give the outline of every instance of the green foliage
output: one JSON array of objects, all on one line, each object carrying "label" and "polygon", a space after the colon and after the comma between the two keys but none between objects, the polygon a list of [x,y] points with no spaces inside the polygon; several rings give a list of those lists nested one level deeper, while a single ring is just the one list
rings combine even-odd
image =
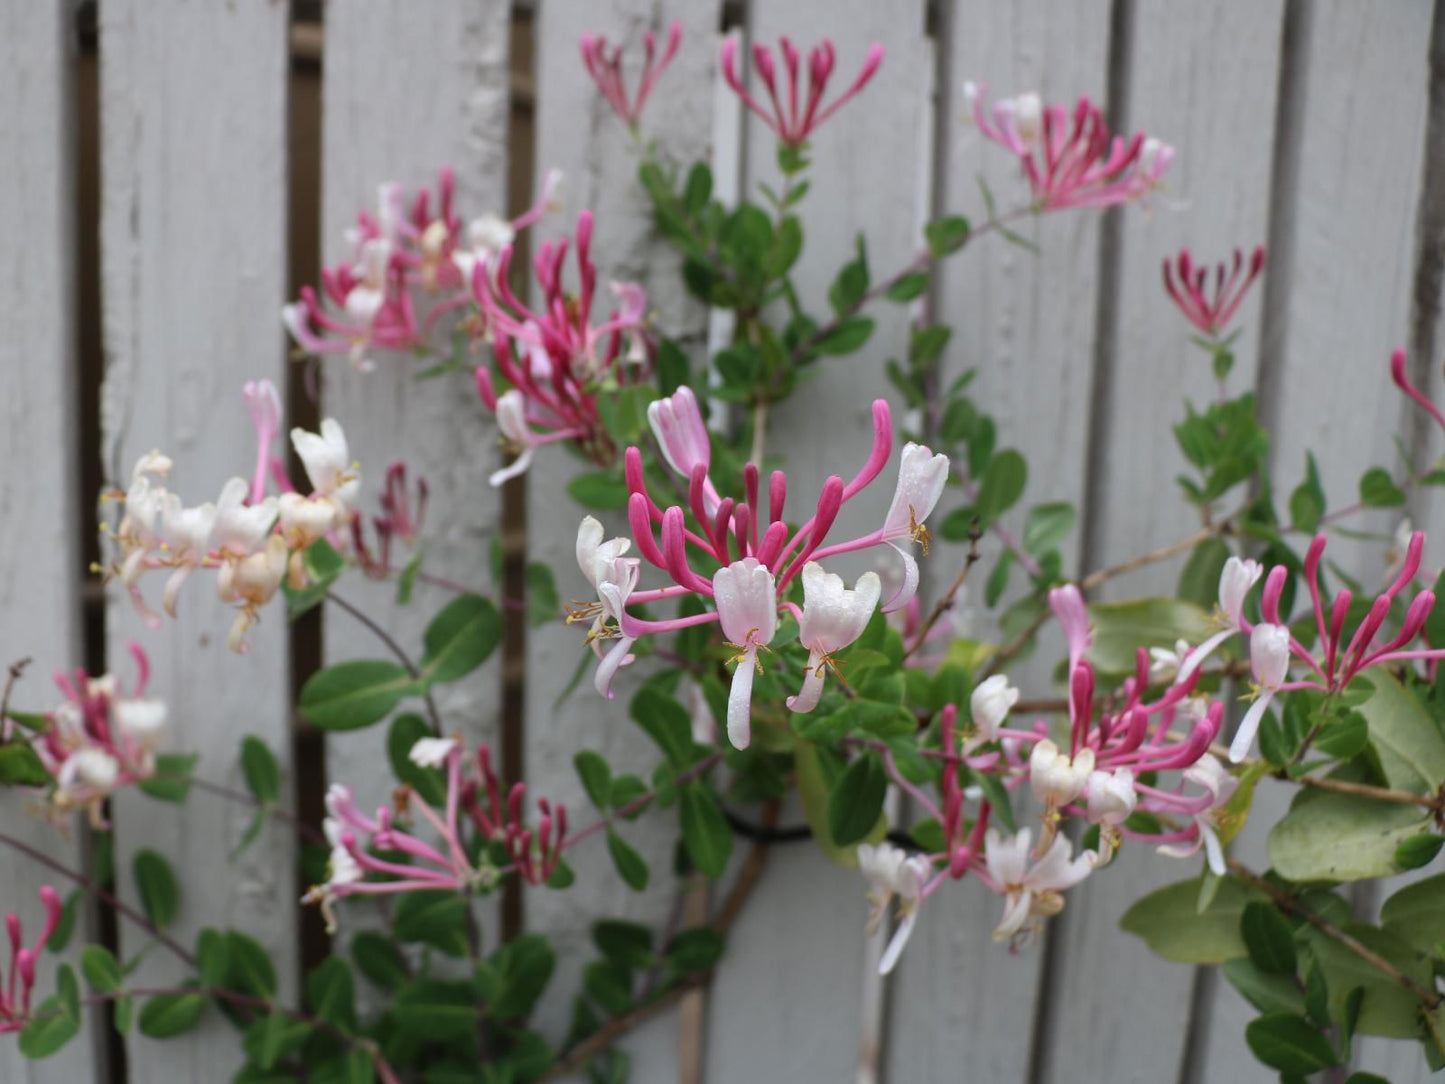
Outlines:
[{"label": "green foliage", "polygon": [[402,699],[419,691],[417,683],[403,665],[387,660],[348,660],[319,670],[308,679],[301,690],[299,709],[308,722],[324,730],[340,731],[357,729],[369,726],[385,718]]},{"label": "green foliage", "polygon": [[1121,928],[1142,938],[1156,954],[1176,962],[1196,964],[1215,964],[1249,954],[1240,929],[1246,905],[1265,898],[1262,893],[1235,877],[1222,877],[1213,899],[1202,911],[1198,906],[1200,883],[1197,879],[1176,882],[1143,897],[1130,906],[1120,921]]}]

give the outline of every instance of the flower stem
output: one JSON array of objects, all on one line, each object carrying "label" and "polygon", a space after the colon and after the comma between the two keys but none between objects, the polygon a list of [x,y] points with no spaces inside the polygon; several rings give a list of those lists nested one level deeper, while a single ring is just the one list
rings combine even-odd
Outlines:
[{"label": "flower stem", "polygon": [[905,653],[905,659],[911,655],[922,646],[932,628],[952,604],[958,592],[963,586],[971,570],[980,558],[978,546],[980,535],[976,528],[970,530],[969,539],[970,545],[962,568],[947,592],[936,604],[916,634],[913,644]]}]

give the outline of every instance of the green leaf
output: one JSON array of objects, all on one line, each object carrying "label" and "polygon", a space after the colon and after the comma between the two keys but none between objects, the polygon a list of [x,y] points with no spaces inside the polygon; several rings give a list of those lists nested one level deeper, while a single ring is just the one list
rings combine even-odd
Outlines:
[{"label": "green leaf", "polygon": [[608,470],[578,474],[567,483],[567,492],[577,502],[587,508],[602,510],[621,510],[627,507],[629,492],[625,481],[616,471]]},{"label": "green leaf", "polygon": [[179,902],[179,893],[174,875],[166,859],[156,851],[143,848],[134,855],[132,866],[133,874],[143,911],[152,924],[162,929],[170,925],[175,918]]},{"label": "green leaf", "polygon": [[581,750],[574,755],[574,765],[585,790],[593,804],[598,810],[605,813],[610,807],[612,780],[610,769],[605,759],[592,750]]},{"label": "green leaf", "polygon": [[936,258],[940,258],[963,247],[968,241],[970,230],[968,220],[960,216],[949,216],[929,222],[924,229],[925,238],[931,254]]},{"label": "green leaf", "polygon": [[264,741],[253,735],[247,735],[241,742],[241,764],[244,778],[251,795],[264,804],[276,802],[280,795],[280,771],[277,761]]},{"label": "green leaf", "polygon": [[632,972],[627,968],[609,961],[593,961],[584,968],[583,983],[587,994],[605,1010],[614,1016],[624,1014],[632,1005]]},{"label": "green leaf", "polygon": [[1237,958],[1224,961],[1222,968],[1225,976],[1246,999],[1262,1013],[1288,1012],[1302,1014],[1304,1010],[1304,998],[1297,985],[1293,975],[1270,974],[1262,971],[1246,958]]},{"label": "green leaf", "polygon": [[659,393],[664,396],[670,396],[682,386],[688,384],[690,380],[688,358],[675,340],[663,336],[657,344],[656,369]]},{"label": "green leaf", "polygon": [[838,322],[837,326],[813,343],[812,348],[818,354],[829,356],[836,356],[849,354],[861,348],[869,339],[874,329],[875,323],[873,319],[862,316],[853,316]]},{"label": "green leaf", "polygon": [[1231,553],[1227,544],[1217,536],[1203,540],[1193,549],[1181,572],[1176,592],[1179,598],[1199,607],[1207,613],[1212,611],[1217,599],[1221,572]]},{"label": "green leaf", "polygon": [[652,737],[674,768],[683,769],[691,763],[692,755],[691,721],[686,709],[674,699],[653,686],[648,685],[641,688],[631,701],[630,716]]},{"label": "green leaf", "polygon": [[1194,645],[1200,643],[1218,629],[1207,612],[1194,604],[1176,599],[1155,597],[1117,603],[1092,603],[1088,608],[1095,639],[1088,656],[1100,674],[1119,675],[1133,674],[1136,667],[1136,649],[1172,645],[1181,637]]},{"label": "green leaf", "polygon": [[77,1034],[80,1028],[79,999],[79,987],[73,968],[63,963],[57,971],[56,993],[42,1002],[34,1011],[33,1017],[21,1032],[18,1046],[26,1058],[39,1059],[47,1057],[59,1050]]},{"label": "green leaf", "polygon": [[725,943],[723,935],[711,927],[696,927],[680,931],[669,947],[668,954],[677,970],[684,973],[706,972],[716,965],[721,958]]},{"label": "green leaf", "polygon": [[838,778],[829,792],[828,803],[828,821],[830,834],[835,845],[842,847],[855,845],[869,833],[881,814],[888,783],[887,775],[878,756],[864,754],[855,758]]},{"label": "green leaf", "polygon": [[312,1026],[308,1023],[289,1016],[278,1008],[273,1008],[269,1013],[246,1028],[243,1038],[243,1048],[251,1062],[265,1072],[275,1069],[280,1059],[294,1052],[303,1045],[313,1032]]},{"label": "green leaf", "polygon": [[[815,842],[834,863],[845,868],[857,868],[857,846],[840,847],[833,843],[828,817],[828,798],[834,782],[844,769],[835,753],[806,741],[799,741],[795,749],[795,762],[800,802]],[[861,842],[876,843],[887,834],[887,818],[880,815],[872,830]]]},{"label": "green leaf", "polygon": [[306,580],[305,585],[300,588],[292,588],[289,583],[283,582],[282,589],[287,602],[288,617],[293,620],[310,610],[322,602],[328,589],[339,577],[345,566],[345,561],[324,538],[309,545],[301,557]]},{"label": "green leaf", "polygon": [[1356,709],[1364,716],[1388,786],[1417,793],[1434,793],[1445,781],[1445,736],[1418,699],[1381,668],[1375,667],[1367,675],[1375,691]]},{"label": "green leaf", "polygon": [[198,980],[200,985],[205,988],[221,987],[225,985],[229,971],[229,950],[227,938],[221,931],[213,928],[203,928],[197,935],[195,955],[197,959]]},{"label": "green leaf", "polygon": [[[1438,945],[1445,941],[1445,874],[1438,874],[1409,885],[1396,892],[1385,901],[1381,913],[1381,925],[1384,930],[1395,935],[1424,953],[1436,953]],[[1438,841],[1441,837],[1430,837]]]},{"label": "green leaf", "polygon": [[155,776],[141,781],[137,787],[150,798],[179,804],[187,799],[191,783],[191,775],[199,758],[198,754],[160,754],[155,757]]},{"label": "green leaf", "polygon": [[407,979],[407,966],[400,951],[391,939],[376,931],[359,931],[351,940],[351,956],[359,972],[371,982],[382,989],[394,991],[402,987]]},{"label": "green leaf", "polygon": [[[1330,1015],[1347,1027],[1351,1016],[1351,991],[1360,988],[1363,992],[1354,1030],[1364,1034],[1395,1038],[1415,1038],[1419,1024],[1419,1004],[1411,992],[1348,948],[1311,929],[1306,933],[1310,949],[1325,974],[1330,992]],[[1344,922],[1343,931],[1389,962],[1422,987],[1432,986],[1428,965],[1419,953],[1393,932],[1359,923]]]},{"label": "green leaf", "polygon": [[363,728],[381,720],[405,697],[417,691],[417,686],[405,668],[391,660],[348,660],[319,670],[308,679],[301,690],[299,709],[308,722],[324,730],[341,731]]},{"label": "green leaf", "polygon": [[81,970],[92,990],[98,993],[112,993],[121,989],[123,977],[119,963],[109,949],[99,944],[90,944],[83,949],[81,960]]},{"label": "green leaf", "polygon": [[704,784],[694,781],[683,787],[680,792],[680,813],[684,844],[693,866],[707,877],[718,878],[724,871],[733,846],[732,832],[711,794]]},{"label": "green leaf", "polygon": [[992,608],[997,606],[1007,587],[1009,575],[1014,563],[1013,550],[1003,549],[1000,553],[997,561],[986,582],[984,600],[987,607]]},{"label": "green leaf", "polygon": [[869,287],[870,278],[862,234],[857,237],[858,257],[843,266],[829,289],[828,300],[836,315],[843,317],[860,303]]},{"label": "green leaf", "polygon": [[430,727],[420,715],[408,712],[398,715],[390,725],[387,737],[387,752],[392,771],[397,780],[412,787],[433,807],[440,808],[445,805],[446,785],[441,770],[421,766],[412,761],[409,754],[417,741],[434,736]]},{"label": "green leaf", "polygon": [[531,626],[538,627],[558,619],[561,609],[560,599],[551,567],[541,562],[529,562],[526,567],[526,586],[527,620]]},{"label": "green leaf", "polygon": [[1025,488],[1027,480],[1027,465],[1021,454],[1012,449],[1005,449],[996,453],[989,461],[983,472],[974,506],[975,512],[986,526],[994,521],[1017,502]]},{"label": "green leaf", "polygon": [[1360,500],[1365,505],[1375,507],[1397,507],[1406,504],[1406,495],[1395,483],[1387,471],[1381,468],[1371,468],[1360,478],[1359,487]]},{"label": "green leaf", "polygon": [[649,871],[646,863],[637,851],[628,844],[615,832],[609,829],[607,833],[608,850],[620,876],[634,891],[642,891],[648,886]]},{"label": "green leaf", "polygon": [[1297,961],[1291,927],[1272,902],[1254,901],[1246,904],[1242,912],[1240,932],[1251,961],[1264,973],[1279,975],[1295,975]]},{"label": "green leaf", "polygon": [[1029,510],[1025,524],[1023,539],[1023,546],[1028,553],[1038,556],[1059,546],[1073,530],[1077,517],[1075,508],[1069,502],[1054,502],[1035,506]]},{"label": "green leaf", "polygon": [[276,974],[268,953],[260,943],[248,934],[233,929],[226,932],[227,979],[224,985],[232,989],[268,999],[275,995],[277,987]]},{"label": "green leaf", "polygon": [[470,982],[422,980],[408,986],[398,993],[391,1009],[397,1027],[409,1036],[422,1041],[443,1043],[475,1035],[479,1024],[479,1009],[475,1003],[475,992]]},{"label": "green leaf", "polygon": [[1191,879],[1168,885],[1138,900],[1125,913],[1120,922],[1121,928],[1142,938],[1156,954],[1172,961],[1195,964],[1215,964],[1248,953],[1240,931],[1245,904],[1265,898],[1263,894],[1237,878],[1230,876],[1222,879],[1213,901],[1202,913],[1197,910],[1200,881]]},{"label": "green leaf", "polygon": [[1268,842],[1269,861],[1280,875],[1292,881],[1348,881],[1387,876],[1397,871],[1394,862],[1396,847],[1404,840],[1429,829],[1431,819],[1413,806],[1381,803],[1353,795],[1322,791],[1302,797],[1270,831]]},{"label": "green leaf", "polygon": [[650,966],[654,959],[652,931],[647,927],[636,923],[619,920],[599,920],[592,925],[592,938],[599,951],[606,957],[628,967],[643,968]]},{"label": "green leaf", "polygon": [[1292,493],[1289,505],[1291,523],[1294,528],[1310,534],[1316,530],[1327,507],[1327,498],[1320,480],[1317,466],[1313,454],[1306,452],[1306,478]]},{"label": "green leaf", "polygon": [[1252,1051],[1261,1062],[1282,1072],[1307,1075],[1339,1063],[1335,1052],[1323,1035],[1303,1017],[1285,1013],[1271,1013],[1250,1022],[1246,1028],[1246,1041]]},{"label": "green leaf", "polygon": [[1405,839],[1397,845],[1394,858],[1395,863],[1401,870],[1410,870],[1424,867],[1434,860],[1445,842],[1445,838],[1428,832]]},{"label": "green leaf", "polygon": [[350,967],[342,957],[333,956],[323,960],[306,978],[307,1003],[316,1017],[346,1031],[353,1031],[356,1026],[355,997],[355,983]]},{"label": "green leaf", "polygon": [[501,620],[496,608],[490,600],[476,594],[461,594],[448,603],[429,624],[424,635],[425,650],[421,663],[421,680],[426,684],[457,681],[479,667],[491,654],[501,640]]},{"label": "green leaf", "polygon": [[397,582],[396,603],[401,606],[409,605],[412,599],[415,585],[421,570],[424,553],[422,549],[417,549],[406,563],[398,577]]},{"label": "green leaf", "polygon": [[917,272],[903,275],[886,291],[885,295],[888,300],[900,303],[906,303],[922,295],[928,287],[930,278],[927,272]]},{"label": "green leaf", "polygon": [[401,896],[393,913],[392,932],[399,941],[428,944],[453,957],[464,957],[468,951],[467,928],[467,901],[460,893],[444,890],[423,890],[410,892]]},{"label": "green leaf", "polygon": [[555,967],[555,955],[546,938],[537,934],[524,934],[514,938],[492,955],[491,964],[498,976],[499,992],[493,999],[489,1010],[496,1019],[509,1020],[524,1017],[530,1013],[547,986]]},{"label": "green leaf", "polygon": [[0,784],[41,787],[49,785],[51,777],[31,745],[21,741],[13,741],[0,746]]},{"label": "green leaf", "polygon": [[170,1038],[186,1033],[196,1026],[206,1007],[207,998],[199,993],[190,992],[155,996],[144,1002],[139,1017],[139,1029],[142,1034],[154,1039]]}]

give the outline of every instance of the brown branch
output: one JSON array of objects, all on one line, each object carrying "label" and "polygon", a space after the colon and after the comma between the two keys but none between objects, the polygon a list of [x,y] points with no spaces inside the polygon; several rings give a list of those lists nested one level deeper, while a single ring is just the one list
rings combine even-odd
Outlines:
[{"label": "brown branch", "polygon": [[996,673],[1012,658],[1024,648],[1051,615],[1050,609],[1045,605],[1027,627],[1012,640],[991,657],[979,674],[978,681],[981,682]]},{"label": "brown branch", "polygon": [[962,568],[947,592],[936,604],[916,634],[913,644],[905,653],[905,659],[922,646],[932,628],[952,604],[958,592],[962,588],[974,566],[980,558],[979,545],[981,533],[976,519],[969,531],[969,548]]},{"label": "brown branch", "polygon": [[8,717],[10,697],[14,686],[23,675],[24,671],[32,662],[31,657],[24,657],[10,664],[8,668],[8,675],[3,690],[0,694],[0,723]]},{"label": "brown branch", "polygon": [[1080,591],[1087,592],[1116,577],[1190,550],[1201,542],[1218,535],[1231,533],[1233,528],[1230,519],[1208,525],[1186,538],[1169,545],[1123,562],[1091,573],[1079,581]]}]

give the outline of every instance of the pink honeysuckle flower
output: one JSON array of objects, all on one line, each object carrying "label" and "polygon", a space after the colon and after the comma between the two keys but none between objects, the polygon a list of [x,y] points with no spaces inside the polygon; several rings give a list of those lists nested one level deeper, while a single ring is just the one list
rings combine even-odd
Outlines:
[{"label": "pink honeysuckle flower", "polygon": [[1072,859],[1072,847],[1066,837],[1056,835],[1046,852],[1031,867],[1029,863],[1031,832],[1026,827],[1010,838],[991,828],[986,833],[985,857],[989,882],[994,891],[1006,898],[1004,914],[992,933],[995,940],[1007,940],[1019,936],[1027,925],[1036,926],[1040,919],[1058,914],[1065,907],[1062,892],[1082,881],[1096,867],[1092,851]]},{"label": "pink honeysuckle flower", "polygon": [[714,574],[712,584],[718,617],[729,646],[737,650],[729,698],[726,724],[728,739],[735,748],[745,749],[751,741],[750,713],[754,671],[763,672],[758,652],[766,649],[777,630],[777,588],[773,573],[755,558],[748,557],[724,567]]},{"label": "pink honeysuckle flower", "polygon": [[1019,689],[1011,685],[1006,675],[997,674],[988,678],[973,689],[970,699],[970,714],[973,730],[965,742],[965,752],[978,746],[997,740],[999,728],[1005,722],[1010,711],[1020,698],[1021,693]]},{"label": "pink honeysuckle flower", "polygon": [[459,244],[453,253],[452,259],[460,274],[462,286],[468,289],[479,264],[484,268],[505,248],[512,245],[521,231],[539,221],[549,212],[559,209],[558,194],[563,178],[562,170],[552,168],[546,173],[537,199],[531,207],[516,218],[509,221],[494,214],[482,214],[467,223],[464,233],[465,244]]},{"label": "pink honeysuckle flower", "polygon": [[1093,643],[1087,606],[1077,585],[1067,584],[1050,590],[1048,596],[1050,606],[1065,634],[1068,647],[1068,672],[1072,675]]},{"label": "pink honeysuckle flower", "polygon": [[37,755],[53,779],[49,798],[55,813],[62,815],[84,808],[93,826],[104,829],[103,804],[117,789],[150,778],[155,773],[155,752],[167,720],[167,708],[161,700],[143,698],[149,675],[149,661],[140,645],[132,641],[129,647],[137,668],[137,679],[129,694],[123,694],[116,679],[109,675],[93,679],[82,670],[56,673],[55,680],[65,700],[48,715],[48,725],[31,741]]},{"label": "pink honeysuckle flower", "polygon": [[614,112],[636,133],[644,106],[657,81],[676,55],[682,39],[682,25],[675,19],[668,27],[667,41],[662,56],[658,58],[656,35],[650,30],[643,33],[644,62],[635,97],[630,103],[621,70],[622,45],[613,46],[610,56],[606,36],[583,33],[580,45],[582,58],[589,74]]},{"label": "pink honeysuckle flower", "polygon": [[273,442],[280,429],[281,410],[278,393],[272,380],[264,380],[246,382],[243,388],[243,397],[257,434],[258,454],[250,496],[251,502],[259,502],[265,496],[267,475],[270,469]]},{"label": "pink honeysuckle flower", "polygon": [[320,433],[312,433],[296,427],[290,433],[293,446],[305,469],[313,488],[313,495],[335,501],[344,511],[353,508],[360,489],[360,474],[356,463],[351,459],[345,434],[340,424],[333,418],[325,418],[320,422]]},{"label": "pink honeysuckle flower", "polygon": [[1209,868],[1217,876],[1225,876],[1227,868],[1223,847],[1218,832],[1223,809],[1233,797],[1239,783],[1214,756],[1206,754],[1183,772],[1184,783],[1193,784],[1203,789],[1204,793],[1200,798],[1188,798],[1181,793],[1178,797],[1158,795],[1144,804],[1145,808],[1190,816],[1191,822],[1188,828],[1174,835],[1171,841],[1157,847],[1159,853],[1174,857],[1189,857],[1204,847]]},{"label": "pink honeysuckle flower", "polygon": [[736,70],[737,41],[728,38],[722,45],[720,64],[725,80],[746,106],[776,133],[781,143],[795,150],[805,144],[816,129],[863,89],[880,67],[884,56],[883,46],[876,43],[869,47],[859,74],[848,88],[828,106],[821,107],[822,99],[836,63],[836,52],[831,39],[825,38],[808,55],[808,87],[805,99],[800,98],[800,52],[785,35],[779,43],[785,69],[785,79],[780,82],[772,52],[761,43],[751,47],[754,67],[768,94],[772,109],[766,108],[745,89]]},{"label": "pink honeysuckle flower", "polygon": [[942,453],[933,454],[927,447],[910,442],[903,447],[898,483],[881,532],[881,541],[893,548],[904,559],[904,585],[883,608],[886,614],[906,604],[917,593],[919,570],[911,551],[911,544],[917,542],[923,555],[927,556],[930,537],[924,522],[939,500],[946,484],[949,470],[948,456]]},{"label": "pink honeysuckle flower", "polygon": [[867,928],[870,935],[877,932],[889,904],[896,895],[898,899],[898,925],[880,961],[879,974],[887,975],[894,968],[915,926],[919,907],[925,895],[925,888],[933,872],[932,864],[922,855],[909,856],[905,851],[886,841],[876,845],[862,843],[857,849],[858,868],[869,883],[868,896],[870,907]]},{"label": "pink honeysuckle flower", "polygon": [[1053,808],[1061,808],[1083,793],[1095,765],[1095,751],[1085,746],[1071,757],[1062,753],[1053,741],[1046,739],[1035,743],[1030,755],[1030,778],[1031,788],[1036,799]]},{"label": "pink honeysuckle flower", "polygon": [[1175,260],[1163,260],[1163,280],[1166,291],[1184,316],[1201,334],[1212,341],[1219,341],[1265,263],[1265,248],[1257,245],[1246,266],[1242,250],[1234,249],[1232,264],[1223,261],[1215,267],[1211,283],[1210,268],[1195,265],[1188,247],[1181,249]]},{"label": "pink honeysuckle flower", "polygon": [[1157,187],[1174,154],[1173,148],[1139,132],[1127,139],[1110,135],[1101,110],[1086,97],[1081,97],[1072,111],[1063,104],[1042,105],[1034,93],[996,103],[989,109],[985,104],[985,88],[980,84],[964,83],[964,96],[975,123],[984,136],[1017,156],[1031,187],[1035,207],[1039,212],[1074,207],[1106,207],[1136,199]]},{"label": "pink honeysuckle flower", "polygon": [[703,473],[703,506],[708,515],[715,515],[721,499],[707,472],[711,461],[710,437],[692,389],[683,385],[672,396],[656,400],[648,405],[648,422],[664,458],[672,469],[689,480],[695,468],[701,466]]},{"label": "pink honeysuckle flower", "polygon": [[[580,523],[576,544],[576,554],[579,567],[597,594],[596,601],[569,605],[567,624],[593,619],[586,641],[600,660],[593,682],[600,694],[612,699],[611,682],[618,669],[635,661],[631,651],[635,638],[623,634],[620,627],[627,602],[636,588],[640,572],[640,559],[623,557],[632,544],[629,539],[619,537],[603,542],[604,530],[600,522],[589,515]],[[604,655],[600,642],[616,637],[617,642]]]},{"label": "pink honeysuckle flower", "polygon": [[1290,634],[1288,628],[1282,625],[1260,624],[1253,629],[1250,640],[1251,667],[1254,677],[1255,699],[1240,724],[1229,749],[1230,760],[1236,763],[1243,759],[1252,746],[1254,738],[1267,707],[1285,683],[1290,661]]},{"label": "pink honeysuckle flower", "polygon": [[859,577],[853,590],[847,590],[841,577],[827,572],[817,562],[808,562],[802,572],[804,603],[800,624],[799,640],[809,651],[809,658],[804,670],[804,681],[799,693],[787,699],[787,707],[795,712],[804,713],[812,711],[821,696],[826,667],[838,668],[831,655],[856,641],[876,609],[881,591],[881,583],[876,573],[866,572]]},{"label": "pink honeysuckle flower", "polygon": [[1230,556],[1221,571],[1214,621],[1222,627],[1197,647],[1188,653],[1179,667],[1175,681],[1180,684],[1189,680],[1207,658],[1222,644],[1236,634],[1249,634],[1251,627],[1243,614],[1244,601],[1253,586],[1260,578],[1264,569],[1257,561]]},{"label": "pink honeysuckle flower", "polygon": [[1390,365],[1392,379],[1399,389],[1418,406],[1429,414],[1441,428],[1445,431],[1445,415],[1410,381],[1406,372],[1406,355],[1404,350],[1397,349],[1391,354]]},{"label": "pink honeysuckle flower", "polygon": [[10,966],[6,983],[0,990],[0,1033],[22,1031],[29,1021],[37,961],[60,922],[62,907],[58,893],[52,886],[44,885],[38,891],[45,914],[45,921],[40,934],[32,948],[23,947],[22,925],[18,915],[13,912],[6,914],[5,922],[10,948]]}]

